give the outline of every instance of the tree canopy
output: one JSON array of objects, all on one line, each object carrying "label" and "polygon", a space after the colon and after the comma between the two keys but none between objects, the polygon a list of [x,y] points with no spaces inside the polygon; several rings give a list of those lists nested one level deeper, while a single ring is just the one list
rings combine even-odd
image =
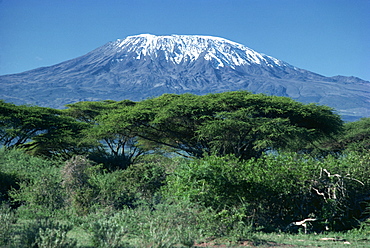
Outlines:
[{"label": "tree canopy", "polygon": [[0,101],[0,144],[7,147],[16,147],[28,150],[38,154],[42,154],[47,156],[58,155],[64,156],[68,153],[72,153],[76,154],[81,153],[83,149],[80,143],[81,131],[87,128],[86,123],[78,122],[74,118],[64,115],[60,110],[42,107],[22,105],[18,106],[13,104]]},{"label": "tree canopy", "polygon": [[285,149],[289,150],[300,149],[309,143],[334,134],[340,131],[342,127],[342,120],[330,107],[313,104],[303,104],[286,97],[269,96],[261,94],[254,94],[243,91],[236,91],[199,96],[190,94],[177,95],[173,94],[165,94],[159,97],[142,101],[130,106],[114,110],[105,119],[110,128],[119,132],[128,132],[132,135],[159,145],[170,147],[176,152],[196,157],[214,153],[218,155],[234,154],[241,159],[246,159],[260,156],[263,152],[273,149]]},{"label": "tree canopy", "polygon": [[331,153],[341,153],[345,151],[370,151],[370,118],[363,118],[357,121],[349,122],[344,124],[343,131],[334,136],[334,140],[325,140],[320,143],[321,149]]},{"label": "tree canopy", "polygon": [[103,156],[112,156],[124,163],[129,164],[141,155],[149,151],[174,152],[185,156],[196,157],[212,154],[223,156],[231,153],[241,159],[259,157],[268,150],[279,150],[298,151],[304,149],[307,145],[333,136],[341,131],[343,124],[341,119],[330,107],[313,104],[304,104],[285,97],[268,96],[263,94],[254,94],[244,91],[236,91],[199,96],[191,94],[165,94],[159,97],[136,102],[127,100],[121,101],[80,102],[68,105],[66,110],[58,110],[33,106],[21,106],[0,102],[1,113],[0,120],[0,140],[4,146],[23,146],[36,152],[51,155],[88,153]]},{"label": "tree canopy", "polygon": [[86,143],[95,144],[95,149],[94,154],[90,154],[97,160],[111,160],[109,167],[115,167],[124,168],[136,160],[136,159],[145,152],[138,144],[137,137],[124,130],[118,131],[112,128],[107,119],[107,116],[111,115],[112,111],[121,109],[127,107],[133,106],[135,103],[128,100],[118,101],[106,100],[108,101],[90,102],[79,102],[67,105],[68,109],[64,110],[66,114],[75,118],[79,121],[89,124],[90,128],[86,129],[82,132],[83,136],[83,139]]}]

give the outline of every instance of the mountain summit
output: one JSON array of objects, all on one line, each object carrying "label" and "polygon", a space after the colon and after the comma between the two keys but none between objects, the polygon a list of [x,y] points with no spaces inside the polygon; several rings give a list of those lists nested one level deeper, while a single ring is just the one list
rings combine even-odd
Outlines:
[{"label": "mountain summit", "polygon": [[202,94],[238,90],[247,90],[258,93],[290,97],[301,102],[313,102],[334,107],[347,121],[370,116],[370,82],[353,77],[338,76],[334,77],[327,77],[295,67],[278,59],[257,52],[243,45],[218,37],[194,35],[180,35],[158,36],[147,34],[141,34],[110,42],[80,57],[48,67],[44,67],[17,74],[0,76],[0,99],[19,104],[32,104],[57,108],[62,108],[65,104],[81,101],[103,100],[107,99],[118,100],[128,99],[136,101],[166,93],[185,93]]},{"label": "mountain summit", "polygon": [[214,67],[217,68],[228,66],[234,69],[239,66],[255,64],[273,67],[287,65],[283,62],[269,56],[258,53],[251,49],[237,43],[221,38],[209,36],[187,35],[157,36],[148,34],[130,36],[123,40],[118,40],[112,44],[117,47],[117,53],[124,53],[133,52],[137,59],[144,57],[148,57],[154,60],[160,57],[165,58],[166,61],[178,64],[190,63],[200,59],[211,61]]}]

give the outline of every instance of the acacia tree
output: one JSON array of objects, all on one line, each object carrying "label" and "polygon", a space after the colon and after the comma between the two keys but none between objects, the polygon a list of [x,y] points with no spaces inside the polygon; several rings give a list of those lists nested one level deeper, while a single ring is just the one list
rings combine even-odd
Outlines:
[{"label": "acacia tree", "polygon": [[35,136],[42,132],[45,132],[49,126],[50,122],[50,116],[56,113],[51,109],[47,109],[35,107],[25,106],[19,106],[9,103],[7,103],[1,100],[0,103],[0,138],[1,144],[7,147],[16,147],[21,145],[25,143]]},{"label": "acacia tree", "polygon": [[215,153],[219,155],[233,154],[242,159],[260,156],[263,152],[269,149],[281,149],[292,150],[302,149],[306,145],[325,137],[332,135],[341,130],[342,122],[339,116],[330,107],[311,104],[306,105],[285,97],[268,96],[261,94],[253,94],[243,91],[236,91],[198,96],[190,94],[177,95],[173,94],[166,94],[159,97],[142,101],[132,106],[126,106],[111,112],[106,118],[110,128],[116,132],[129,132],[133,135],[156,144],[170,147],[176,152],[196,157],[201,157],[205,154]]},{"label": "acacia tree", "polygon": [[331,153],[340,154],[346,151],[368,152],[370,149],[370,118],[361,118],[361,119],[353,122],[349,122],[344,124],[343,131],[335,135],[334,139],[326,140],[319,143],[320,148],[327,153]]},{"label": "acacia tree", "polygon": [[363,118],[359,120],[358,121],[346,123],[344,126],[344,130],[343,135],[340,135],[340,137],[339,141],[342,149],[352,150],[357,151],[369,151],[370,149],[370,118]]},{"label": "acacia tree", "polygon": [[212,150],[221,155],[230,154],[234,154],[238,157],[244,159],[261,156],[263,152],[269,149],[295,151],[302,150],[307,144],[311,144],[326,137],[331,136],[341,130],[342,122],[339,116],[333,113],[332,109],[326,106],[321,106],[313,104],[306,105],[285,97],[268,96],[261,94],[255,95],[251,94],[244,97],[243,106],[233,112],[225,111],[219,112],[211,119],[202,124],[198,132],[200,138],[206,140],[211,144]]},{"label": "acacia tree", "polygon": [[110,119],[106,117],[112,114],[110,113],[115,110],[120,110],[135,105],[135,102],[125,100],[117,102],[110,100],[105,101],[91,102],[88,101],[75,103],[67,105],[68,109],[65,110],[66,114],[71,116],[82,122],[84,122],[90,125],[90,127],[82,132],[84,141],[88,143],[95,143],[96,150],[90,153],[90,157],[105,163],[110,163],[109,167],[124,168],[133,162],[144,153],[144,151],[137,141],[137,137],[133,135],[125,130],[116,131],[109,123]]},{"label": "acacia tree", "polygon": [[89,145],[85,144],[82,145],[79,140],[81,132],[87,127],[84,123],[78,122],[73,118],[64,115],[62,111],[54,109],[35,106],[22,105],[18,106],[13,104],[0,101],[0,137],[1,145],[8,147],[12,147],[23,148],[31,153],[49,156],[70,156],[74,154],[78,154],[87,149]]}]

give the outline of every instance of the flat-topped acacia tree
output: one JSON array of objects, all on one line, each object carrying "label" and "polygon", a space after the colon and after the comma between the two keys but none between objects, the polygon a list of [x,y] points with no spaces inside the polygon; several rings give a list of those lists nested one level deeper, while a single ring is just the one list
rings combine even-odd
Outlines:
[{"label": "flat-topped acacia tree", "polygon": [[12,144],[16,146],[27,143],[28,148],[47,154],[48,153],[56,155],[64,153],[77,154],[81,151],[85,154],[97,149],[103,151],[107,151],[114,156],[123,157],[130,163],[145,151],[158,149],[162,151],[168,151],[175,152],[185,156],[201,157],[207,154],[225,155],[232,154],[241,159],[247,159],[261,156],[266,150],[281,150],[298,151],[308,145],[329,137],[341,131],[343,126],[342,120],[330,107],[313,104],[304,104],[285,97],[270,96],[242,91],[236,91],[199,96],[191,94],[165,94],[159,97],[136,102],[126,100],[122,101],[81,102],[68,105],[68,109],[62,111],[34,106],[18,106],[1,102],[0,131],[2,144],[6,146]]},{"label": "flat-topped acacia tree", "polygon": [[47,156],[59,156],[66,157],[81,153],[92,147],[88,144],[80,145],[81,132],[89,126],[85,123],[76,121],[74,118],[64,115],[61,110],[37,106],[21,105],[18,106],[11,103],[7,103],[0,100],[0,145],[13,148],[21,148],[35,154],[41,154]]},{"label": "flat-topped acacia tree", "polygon": [[213,154],[220,155],[233,154],[242,160],[261,156],[263,152],[273,149],[277,150],[281,149],[295,151],[302,149],[308,144],[333,135],[341,130],[343,124],[340,116],[336,114],[332,108],[314,104],[303,104],[286,97],[269,96],[262,94],[254,94],[243,91],[230,92],[211,94],[201,96],[190,94],[165,94],[159,97],[142,101],[132,105],[115,109],[103,118],[101,124],[110,130],[119,133],[128,133],[132,136],[159,146],[165,146],[180,154],[195,157],[201,157],[206,154]]},{"label": "flat-topped acacia tree", "polygon": [[145,152],[137,143],[137,138],[126,130],[122,130],[118,131],[113,129],[111,125],[107,125],[106,117],[116,110],[135,105],[135,102],[128,100],[119,101],[107,100],[102,101],[88,101],[75,103],[66,105],[68,108],[64,112],[65,114],[73,117],[77,120],[89,124],[90,128],[83,130],[82,134],[83,136],[83,142],[93,144],[95,144],[93,157],[106,163],[107,158],[111,159],[114,165],[110,165],[110,167],[125,168]]}]

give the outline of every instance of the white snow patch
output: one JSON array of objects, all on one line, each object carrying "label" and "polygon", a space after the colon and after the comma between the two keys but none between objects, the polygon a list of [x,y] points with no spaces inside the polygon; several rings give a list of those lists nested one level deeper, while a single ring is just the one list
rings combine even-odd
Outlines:
[{"label": "white snow patch", "polygon": [[158,36],[150,34],[141,34],[134,36],[130,36],[125,39],[116,41],[116,47],[120,49],[126,49],[127,51],[136,53],[135,59],[141,59],[148,56],[149,57],[156,58],[162,55],[168,61],[178,64],[185,62],[191,62],[196,60],[201,57],[207,60],[216,62],[217,67],[222,67],[229,66],[233,68],[240,66],[254,64],[265,65],[270,67],[281,66],[289,66],[289,65],[280,60],[257,52],[247,47],[232,41],[227,40],[223,38],[218,37],[195,35],[172,35]]}]

